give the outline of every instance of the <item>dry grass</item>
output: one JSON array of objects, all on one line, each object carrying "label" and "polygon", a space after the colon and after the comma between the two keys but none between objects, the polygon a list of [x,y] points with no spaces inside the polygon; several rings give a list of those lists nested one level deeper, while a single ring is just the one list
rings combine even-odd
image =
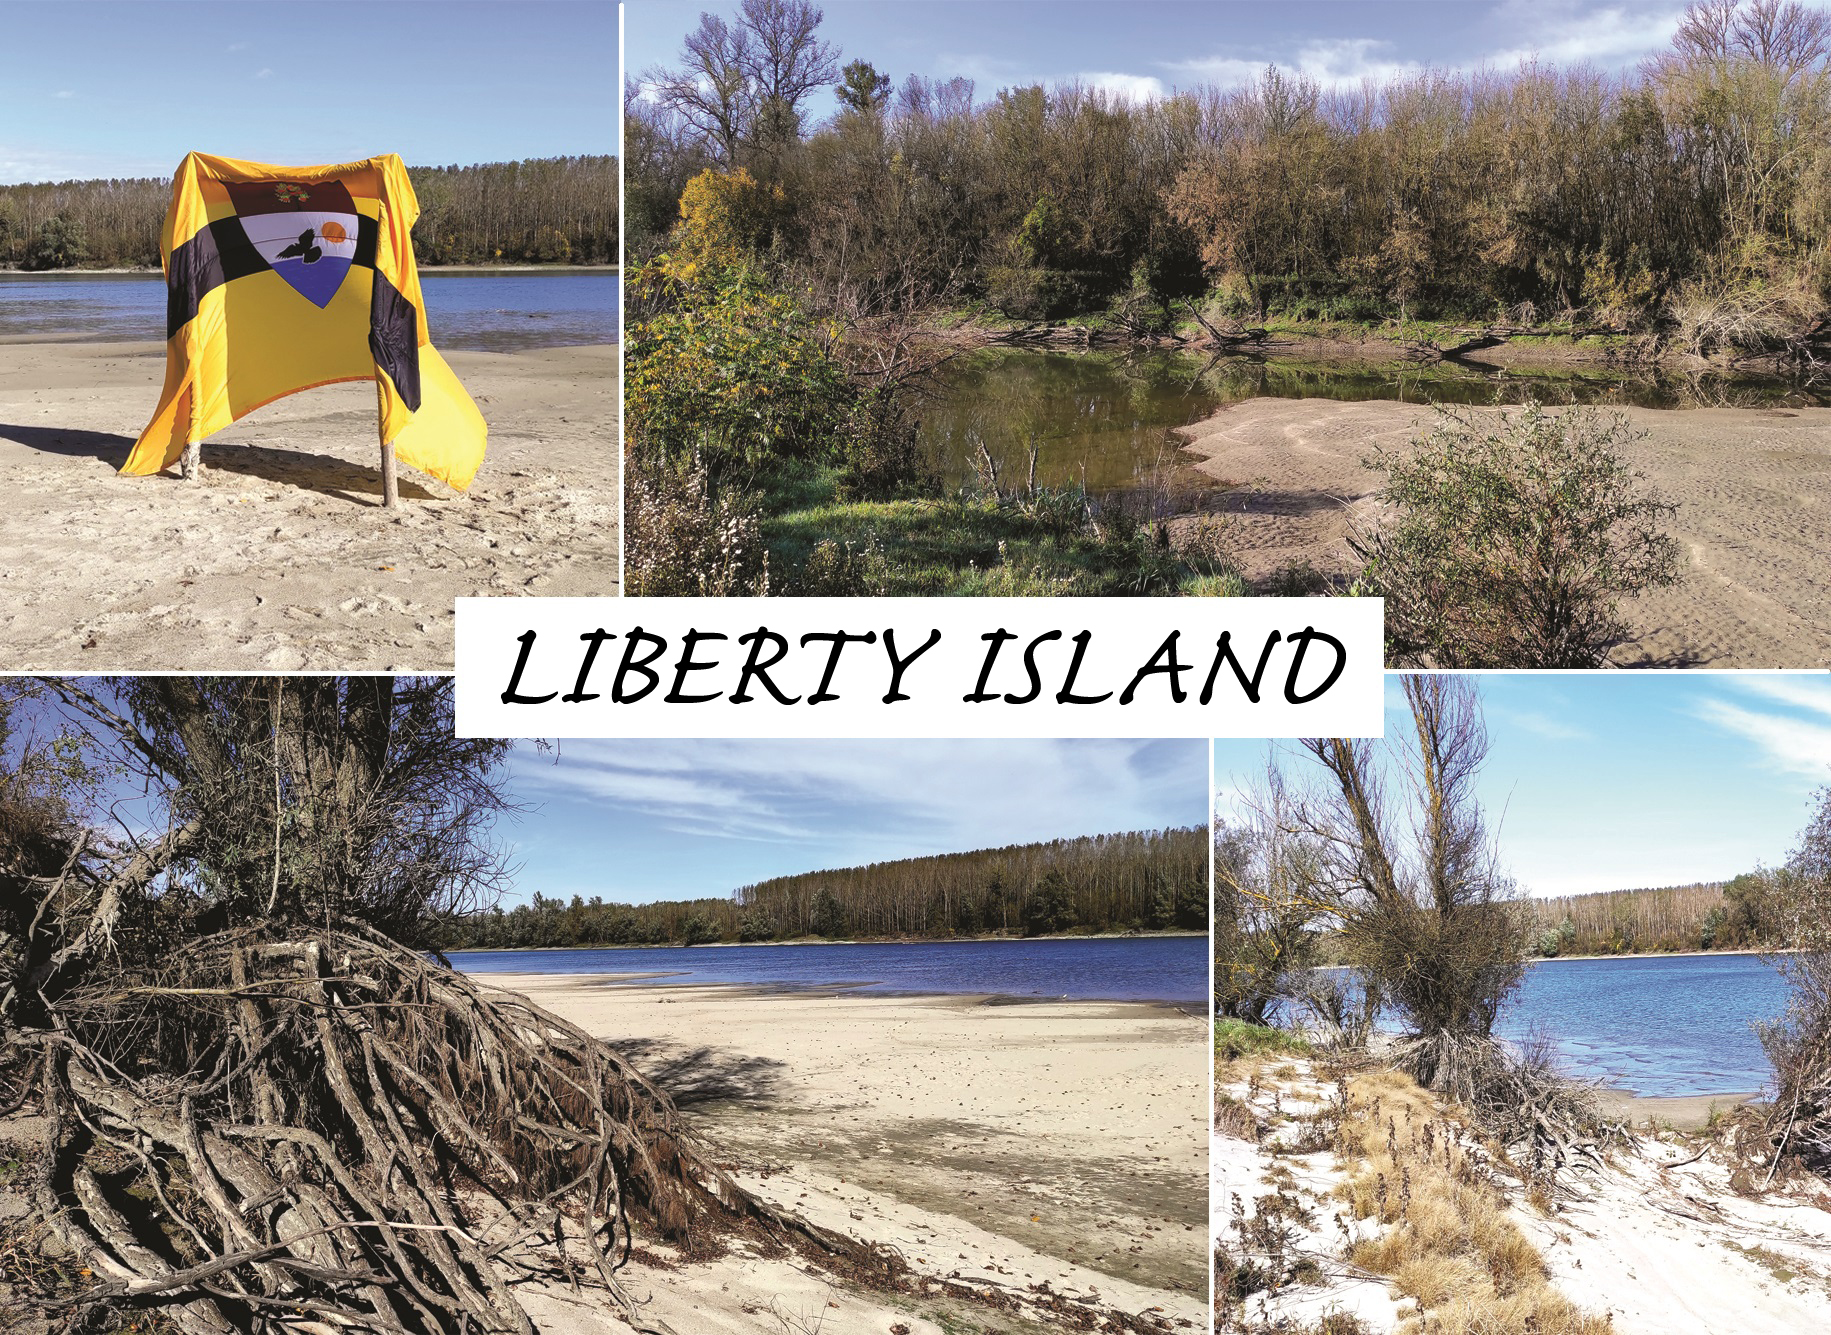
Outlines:
[{"label": "dry grass", "polygon": [[1401,1073],[1385,1071],[1350,1076],[1339,1085],[1342,1107],[1336,1142],[1337,1156],[1351,1174],[1339,1192],[1357,1219],[1376,1218],[1386,1229],[1352,1247],[1349,1259],[1357,1267],[1390,1277],[1396,1289],[1417,1302],[1420,1313],[1404,1327],[1405,1335],[1597,1335],[1612,1329],[1607,1318],[1586,1315],[1549,1286],[1545,1260],[1506,1215],[1506,1200],[1490,1180],[1485,1153],[1471,1142],[1466,1123]]}]

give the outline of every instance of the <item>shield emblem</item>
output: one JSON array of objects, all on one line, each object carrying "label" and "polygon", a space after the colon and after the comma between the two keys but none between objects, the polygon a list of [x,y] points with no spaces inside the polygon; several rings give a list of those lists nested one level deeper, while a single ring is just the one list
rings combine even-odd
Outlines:
[{"label": "shield emblem", "polygon": [[245,236],[270,267],[294,289],[321,309],[330,302],[350,269],[358,240],[359,218],[347,188],[338,180],[310,183],[275,181],[226,184]]}]

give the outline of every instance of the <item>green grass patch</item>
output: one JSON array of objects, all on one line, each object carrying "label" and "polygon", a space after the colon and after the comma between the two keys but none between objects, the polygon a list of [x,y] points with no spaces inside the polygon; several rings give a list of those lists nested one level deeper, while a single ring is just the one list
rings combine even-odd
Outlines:
[{"label": "green grass patch", "polygon": [[1093,533],[1064,519],[1068,506],[1027,508],[1020,504],[963,496],[917,496],[887,500],[841,500],[837,469],[785,466],[756,479],[773,583],[792,593],[804,591],[805,572],[835,564],[816,560],[816,549],[829,542],[851,555],[846,575],[857,587],[805,590],[861,596],[1006,596],[1051,597],[1183,594],[1194,596],[1239,596],[1247,591],[1237,576],[1198,567],[1157,546],[1145,531]]},{"label": "green grass patch", "polygon": [[1305,1055],[1311,1051],[1310,1044],[1297,1035],[1288,1031],[1223,1017],[1216,1021],[1214,1042],[1217,1059],[1226,1060],[1258,1055]]}]

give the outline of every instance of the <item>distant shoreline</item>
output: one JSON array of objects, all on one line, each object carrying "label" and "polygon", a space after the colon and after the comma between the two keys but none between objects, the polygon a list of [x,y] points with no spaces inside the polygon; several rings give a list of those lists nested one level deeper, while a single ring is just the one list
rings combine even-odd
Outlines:
[{"label": "distant shoreline", "polygon": [[[620,273],[621,265],[529,264],[459,265],[418,265],[421,277],[443,273],[484,274],[557,273]],[[0,266],[0,278],[15,276],[27,279],[54,278],[77,278],[99,276],[161,276],[162,270],[157,267],[71,268],[35,271]]]},{"label": "distant shoreline", "polygon": [[1616,954],[1595,954],[1546,956],[1534,957],[1527,962],[1534,964],[1571,961],[1678,958],[1761,955],[1792,953],[1782,949],[1749,948],[1711,950],[1623,952]]},{"label": "distant shoreline", "polygon": [[689,949],[792,946],[799,947],[857,945],[915,945],[990,942],[1020,943],[1046,941],[1080,941],[1183,938],[1206,938],[1209,933],[1197,931],[1152,931],[1132,933],[1063,934],[1032,937],[986,936],[850,938],[835,940],[800,938],[791,940],[750,942],[732,941],[707,942],[694,945],[679,942],[569,945],[537,947],[515,946],[494,947],[490,946],[454,947],[440,952],[446,955],[481,953],[538,953],[567,951]]}]

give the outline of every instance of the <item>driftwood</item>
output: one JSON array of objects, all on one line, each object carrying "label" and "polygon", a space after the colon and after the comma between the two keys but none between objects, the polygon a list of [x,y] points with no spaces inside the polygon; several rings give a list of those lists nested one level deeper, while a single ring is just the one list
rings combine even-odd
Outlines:
[{"label": "driftwood", "polygon": [[533,1333],[510,1283],[519,1274],[592,1282],[613,1298],[636,1330],[656,1331],[618,1281],[639,1227],[700,1252],[734,1229],[749,1230],[862,1274],[893,1280],[903,1268],[896,1253],[833,1234],[763,1202],[733,1182],[683,1126],[670,1100],[603,1041],[513,995],[491,991],[357,923],[303,931],[243,929],[206,938],[156,970],[77,985],[50,1005],[51,1023],[7,1035],[52,1121],[51,1160],[37,1209],[97,1274],[97,1286],[47,1306],[83,1307],[109,1300],[157,1309],[182,1331],[205,1335],[254,1330]]}]

